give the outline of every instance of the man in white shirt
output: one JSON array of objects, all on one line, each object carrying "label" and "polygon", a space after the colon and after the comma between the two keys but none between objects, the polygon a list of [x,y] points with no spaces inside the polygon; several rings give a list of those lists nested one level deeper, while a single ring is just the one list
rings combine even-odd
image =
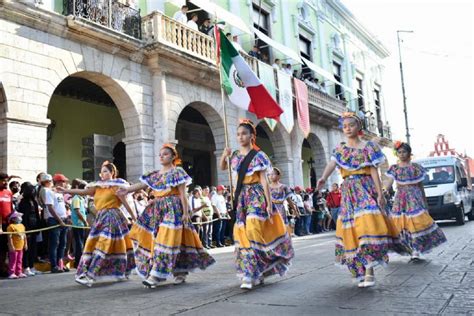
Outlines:
[{"label": "man in white shirt", "polygon": [[64,227],[67,216],[66,206],[63,195],[57,192],[51,185],[53,180],[55,187],[65,188],[69,180],[63,174],[55,174],[53,178],[48,174],[42,174],[40,179],[43,186],[40,196],[45,207],[44,210],[44,216],[47,222],[48,226],[52,226],[61,225],[59,227],[49,230],[49,257],[51,265],[51,273],[60,273],[69,271],[68,267],[62,267],[62,259],[64,256],[66,247],[67,227]]},{"label": "man in white shirt", "polygon": [[197,23],[198,19],[198,15],[195,13],[193,13],[190,20],[188,21],[187,22],[187,26],[194,30],[198,32],[199,30]]},{"label": "man in white shirt", "polygon": [[291,64],[286,64],[284,68],[283,67],[283,71],[287,74],[291,76],[293,75],[292,68]]},{"label": "man in white shirt", "polygon": [[281,60],[279,59],[275,59],[273,64],[272,65],[273,68],[279,70],[281,69]]},{"label": "man in white shirt", "polygon": [[188,7],[185,5],[184,4],[181,8],[181,10],[176,12],[173,17],[173,19],[184,24],[187,24],[187,16],[186,14],[188,10]]},{"label": "man in white shirt", "polygon": [[[202,202],[201,192],[201,188],[200,186],[196,186],[193,190],[188,203],[192,220],[192,222],[197,223],[201,223],[202,221],[202,210],[205,206]],[[202,241],[202,225],[200,224],[194,224],[194,226],[197,232],[200,236]]]},{"label": "man in white shirt", "polygon": [[306,214],[304,206],[304,203],[301,194],[302,190],[299,186],[295,186],[294,193],[290,195],[290,197],[293,202],[296,206],[298,210],[298,212],[295,227],[295,235],[300,236],[304,235],[304,230],[303,226],[304,222],[304,217]]},{"label": "man in white shirt", "polygon": [[212,196],[211,202],[216,214],[218,214],[219,220],[215,222],[214,228],[216,240],[216,247],[224,247],[225,243],[224,236],[226,228],[227,221],[229,218],[226,201],[224,195],[225,187],[222,185],[217,186],[217,187],[217,193]]}]

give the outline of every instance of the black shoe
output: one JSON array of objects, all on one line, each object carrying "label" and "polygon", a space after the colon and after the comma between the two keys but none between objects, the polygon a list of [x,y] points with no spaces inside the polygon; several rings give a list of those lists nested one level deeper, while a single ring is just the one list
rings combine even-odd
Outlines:
[{"label": "black shoe", "polygon": [[62,272],[70,272],[70,269],[69,268],[65,266],[65,268],[64,266],[62,270],[64,271]]},{"label": "black shoe", "polygon": [[217,246],[218,248],[225,247],[223,244],[218,244]]},{"label": "black shoe", "polygon": [[52,270],[51,268],[51,273],[63,273],[64,271],[58,268],[53,268]]}]

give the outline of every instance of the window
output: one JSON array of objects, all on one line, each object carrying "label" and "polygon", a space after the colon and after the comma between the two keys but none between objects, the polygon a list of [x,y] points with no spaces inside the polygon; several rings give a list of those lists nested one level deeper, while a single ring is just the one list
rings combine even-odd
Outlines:
[{"label": "window", "polygon": [[375,89],[374,92],[374,98],[376,115],[377,125],[378,130],[380,135],[383,136],[383,125],[381,111],[380,92],[378,89]]},{"label": "window", "polygon": [[[341,77],[342,79],[341,69],[341,65],[338,63],[337,62],[333,62],[333,73],[335,78],[338,82],[342,82]],[[335,86],[335,97],[339,99],[343,99],[343,94],[341,85],[337,84]]]},{"label": "window", "polygon": [[[269,13],[265,11],[260,7],[254,4],[253,7],[253,26],[260,31],[271,38],[270,32]],[[262,41],[255,35],[255,40],[254,45],[258,46],[260,50],[261,56],[262,61],[270,63],[270,51],[269,47],[266,43]],[[267,58],[263,57],[266,56]]]},{"label": "window", "polygon": [[[311,61],[311,41],[309,40],[305,37],[301,35],[299,35],[299,42],[300,52],[301,56]],[[305,65],[302,67],[302,71],[301,75],[303,78],[307,77],[311,77],[312,74],[310,69]]]},{"label": "window", "polygon": [[357,84],[358,105],[359,112],[360,111],[365,112],[365,108],[363,92],[363,82],[361,78],[356,78]]}]

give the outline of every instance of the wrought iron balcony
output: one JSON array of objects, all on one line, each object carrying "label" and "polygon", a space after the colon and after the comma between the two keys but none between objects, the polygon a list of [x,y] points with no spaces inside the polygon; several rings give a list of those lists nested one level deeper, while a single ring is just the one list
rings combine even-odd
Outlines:
[{"label": "wrought iron balcony", "polygon": [[63,14],[76,16],[104,26],[131,36],[141,39],[142,35],[140,11],[133,8],[118,0],[63,0]]}]

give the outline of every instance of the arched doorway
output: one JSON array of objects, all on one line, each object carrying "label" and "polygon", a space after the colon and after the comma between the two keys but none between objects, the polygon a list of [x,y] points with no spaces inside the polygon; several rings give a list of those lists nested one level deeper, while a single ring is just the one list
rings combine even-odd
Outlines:
[{"label": "arched doorway", "polygon": [[317,180],[322,174],[324,170],[326,163],[326,158],[325,154],[324,149],[320,140],[315,134],[310,134],[307,139],[303,139],[302,150],[302,162],[303,182],[305,187],[309,187],[313,188],[317,186],[316,185]]},{"label": "arched doorway", "polygon": [[125,146],[121,141],[125,134],[124,127],[120,113],[116,105],[108,93],[98,85],[82,77],[69,77],[64,79],[56,88],[49,103],[48,114],[51,123],[47,130],[48,171],[52,173],[60,172],[71,178],[81,178],[89,181],[98,180],[101,164],[106,160],[117,162],[121,177],[126,177]]},{"label": "arched doorway", "polygon": [[[264,122],[259,123],[256,128],[257,134],[256,143],[259,148],[264,152],[265,152],[272,162],[274,162],[275,158],[275,154],[274,150],[270,136],[267,132],[267,130],[266,126],[263,126]],[[268,130],[269,134],[270,133],[272,132]]]},{"label": "arched doorway", "polygon": [[216,184],[217,172],[214,154],[216,150],[216,145],[214,140],[213,131],[204,116],[197,109],[189,104],[179,115],[176,128],[176,138],[178,141],[177,148],[183,162],[183,167],[186,171],[193,179],[193,184],[203,186]]}]

